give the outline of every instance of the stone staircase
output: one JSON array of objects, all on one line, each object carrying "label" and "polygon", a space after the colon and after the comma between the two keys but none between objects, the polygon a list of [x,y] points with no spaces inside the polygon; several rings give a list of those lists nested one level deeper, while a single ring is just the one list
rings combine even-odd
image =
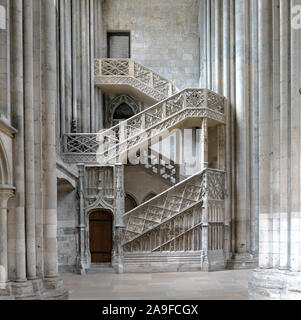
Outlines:
[{"label": "stone staircase", "polygon": [[122,216],[123,226],[119,251],[123,251],[124,271],[154,271],[161,264],[158,271],[164,271],[165,264],[170,264],[177,270],[183,270],[191,264],[197,270],[207,271],[225,269],[225,250],[229,227],[226,223],[225,203],[226,199],[226,171],[207,168],[204,161],[203,170],[181,182],[175,163],[156,154],[158,161],[150,162],[149,147],[168,135],[175,129],[190,123],[197,124],[207,131],[203,138],[203,152],[208,162],[208,135],[207,126],[226,126],[226,102],[225,98],[207,89],[185,89],[179,92],[170,82],[152,71],[129,59],[101,59],[95,61],[95,83],[99,86],[127,86],[140,92],[158,102],[149,108],[109,129],[98,133],[86,134],[67,134],[63,136],[62,157],[65,162],[74,163],[96,164],[101,166],[127,163],[144,164],[146,168],[175,184],[169,189]]},{"label": "stone staircase", "polygon": [[163,137],[182,123],[190,119],[201,119],[206,118],[221,124],[226,124],[225,106],[226,104],[225,98],[207,89],[186,89],[166,99],[143,111],[131,118],[109,129],[99,133],[87,134],[66,134],[63,136],[62,151],[62,157],[66,163],[95,163],[106,164],[123,163],[127,158],[134,157],[137,151],[135,148],[148,148],[148,141],[156,143],[159,136]]},{"label": "stone staircase", "polygon": [[154,101],[158,102],[178,92],[178,90],[171,82],[160,75],[131,59],[97,59],[95,62],[95,85],[103,88],[110,87],[124,86],[131,87]]},{"label": "stone staircase", "polygon": [[[151,232],[155,231],[163,226],[166,230],[166,225],[180,216],[183,218],[183,214],[191,213],[197,206],[203,206],[203,200],[208,199],[216,201],[223,201],[225,198],[225,172],[210,169],[206,169],[181,182],[162,193],[156,197],[144,203],[130,212],[126,213],[123,217],[125,225],[123,241],[123,245],[126,251],[132,251],[136,244],[141,242],[141,238],[149,237]],[[190,225],[186,224],[185,226],[180,224],[183,228],[175,228],[173,235],[166,240],[160,243],[148,240],[145,244],[144,250],[149,250],[153,251],[164,250],[165,246],[192,229],[199,227],[202,222],[202,216],[200,213],[197,219],[192,219]],[[164,239],[164,236],[159,239]],[[201,213],[202,209],[198,212]]]}]

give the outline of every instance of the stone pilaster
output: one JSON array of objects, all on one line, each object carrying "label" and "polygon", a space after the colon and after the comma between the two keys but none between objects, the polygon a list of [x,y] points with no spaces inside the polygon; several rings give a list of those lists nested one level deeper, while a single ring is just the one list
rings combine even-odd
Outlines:
[{"label": "stone pilaster", "polygon": [[115,226],[114,239],[115,245],[114,252],[115,250],[113,265],[114,263],[114,268],[117,273],[123,273],[123,249],[121,244],[122,242],[122,238],[124,226],[123,218],[122,216],[125,212],[125,201],[124,178],[124,166],[121,164],[116,164],[115,167]]}]

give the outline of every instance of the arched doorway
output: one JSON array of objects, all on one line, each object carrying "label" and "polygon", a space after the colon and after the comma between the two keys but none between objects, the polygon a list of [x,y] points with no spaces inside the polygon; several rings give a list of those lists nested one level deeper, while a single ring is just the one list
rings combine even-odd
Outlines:
[{"label": "arched doorway", "polygon": [[98,210],[90,214],[89,221],[90,245],[91,263],[106,263],[111,262],[112,258],[113,238],[112,232],[113,224],[113,217],[111,213],[107,211],[103,210]]}]

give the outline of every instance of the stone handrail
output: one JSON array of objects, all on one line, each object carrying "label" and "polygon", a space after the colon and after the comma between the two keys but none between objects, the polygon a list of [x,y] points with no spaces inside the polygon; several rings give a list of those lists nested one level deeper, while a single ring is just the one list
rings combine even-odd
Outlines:
[{"label": "stone handrail", "polygon": [[[155,197],[123,215],[125,227],[123,234],[123,245],[127,247],[127,251],[131,249],[132,243],[145,236],[168,221],[181,215],[185,212],[192,209],[197,205],[202,203],[204,199],[223,202],[225,199],[225,171],[210,169],[206,169],[181,182]],[[165,238],[162,245],[170,240],[170,237]],[[155,244],[152,250],[157,250],[159,244]],[[199,220],[194,223],[199,224]],[[195,227],[192,224],[191,228]]]},{"label": "stone handrail", "polygon": [[160,75],[156,73],[144,66],[131,59],[95,59],[95,77],[130,77],[139,81],[155,90],[161,94],[158,98],[160,100],[164,97],[171,96],[179,91],[170,81]]}]

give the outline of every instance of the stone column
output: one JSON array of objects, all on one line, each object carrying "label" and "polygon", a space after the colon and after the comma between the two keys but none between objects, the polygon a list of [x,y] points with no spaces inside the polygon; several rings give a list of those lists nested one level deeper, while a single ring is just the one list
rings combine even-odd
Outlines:
[{"label": "stone column", "polygon": [[42,82],[43,98],[43,149],[44,179],[43,178],[44,208],[44,272],[46,278],[56,278],[58,274],[57,239],[57,192],[56,169],[56,146],[55,123],[55,115],[57,99],[56,54],[56,10],[54,0],[44,0],[42,7],[42,15],[44,23],[42,34],[42,52],[43,60],[42,64],[43,74]]},{"label": "stone column", "polygon": [[25,201],[26,213],[26,248],[27,278],[31,280],[36,278],[36,266],[35,233],[35,163],[34,154],[35,150],[34,148],[35,144],[34,137],[34,112],[33,89],[33,11],[32,0],[24,0],[24,66],[24,70],[25,114],[25,176],[26,180],[25,185],[26,189],[25,193],[26,203]]},{"label": "stone column", "polygon": [[224,249],[227,261],[230,257],[231,245],[231,236],[230,232],[231,228],[232,200],[232,176],[233,174],[232,169],[233,153],[231,149],[233,146],[231,130],[232,132],[232,122],[231,118],[232,114],[232,103],[230,102],[231,96],[231,75],[230,70],[231,60],[230,49],[231,45],[230,36],[230,24],[231,18],[230,11],[231,7],[230,4],[230,0],[223,0],[222,3],[223,7],[222,8],[223,33],[222,34],[223,59],[222,64],[223,69],[222,86],[223,91],[222,94],[226,97],[227,101],[225,108],[226,117],[225,138],[225,158],[226,182],[226,188],[227,192],[225,204],[225,220],[224,243]]},{"label": "stone column", "polygon": [[116,164],[115,167],[115,257],[114,261],[115,267],[115,271],[118,273],[123,273],[123,248],[121,243],[123,235],[124,224],[122,215],[125,213],[125,202],[124,179],[124,166],[121,164]]},{"label": "stone column", "polygon": [[207,55],[207,38],[208,36],[206,31],[207,25],[207,0],[202,0],[200,1],[199,12],[198,25],[199,25],[200,47],[200,79],[199,83],[201,88],[206,88],[207,86],[207,60],[208,62]]},{"label": "stone column", "polygon": [[[209,204],[208,195],[208,191],[209,190],[205,190],[205,195],[203,200],[202,211],[202,222],[201,237],[202,241],[201,254],[201,271],[206,272],[208,272],[210,267],[209,264],[208,249],[209,251]],[[205,174],[203,179],[205,179],[204,184],[205,188],[207,189],[207,183],[208,185],[207,178],[207,174]]]},{"label": "stone column", "polygon": [[78,74],[77,61],[78,49],[77,45],[78,39],[78,24],[77,20],[78,14],[78,8],[79,0],[71,0],[72,2],[72,7],[71,5],[72,11],[72,93],[73,91],[72,98],[72,119],[71,130],[74,134],[78,131],[78,125],[77,102],[77,98],[78,94],[77,85],[77,78]]},{"label": "stone column", "polygon": [[293,13],[292,9],[297,5],[301,5],[301,0],[287,1],[283,0],[277,1],[259,0],[259,7],[259,105],[259,207],[259,268],[255,270],[249,284],[249,299],[301,299],[301,289],[300,220],[300,192],[301,188],[300,179],[300,136],[300,114],[301,97],[299,92],[301,85],[301,58],[300,54],[301,46],[300,30],[295,30],[292,24]]},{"label": "stone column", "polygon": [[[272,3],[268,0],[260,0],[259,3],[259,84],[259,164],[260,162],[259,173],[260,182],[259,185],[259,223],[266,228],[261,230],[260,240],[265,242],[268,246],[270,240],[272,229],[270,217],[271,211],[271,179],[272,133],[272,120],[271,118],[273,113],[272,108],[272,88],[273,80],[272,76],[273,72],[272,64],[273,44],[270,42],[272,38]],[[272,267],[271,261],[270,257],[265,250],[261,250],[259,257],[259,263],[261,267]]]},{"label": "stone column", "polygon": [[289,217],[288,213],[289,205],[289,174],[288,170],[289,160],[289,111],[290,113],[289,106],[290,87],[289,83],[290,79],[289,75],[290,73],[289,69],[290,51],[290,40],[288,36],[290,32],[288,23],[290,14],[289,9],[289,3],[284,0],[280,0],[280,44],[281,42],[280,51],[280,97],[280,142],[280,189],[279,193],[280,209],[280,215],[279,220],[280,224],[279,228],[280,238],[280,248],[281,252],[279,258],[279,268],[285,270],[289,268],[289,238],[288,229]]},{"label": "stone column", "polygon": [[85,242],[85,232],[86,228],[85,223],[85,214],[84,193],[84,174],[85,168],[84,164],[81,164],[77,167],[79,167],[79,187],[78,185],[79,191],[79,199],[80,197],[79,204],[79,224],[78,228],[79,236],[79,250],[77,260],[77,265],[78,273],[82,275],[86,273],[86,268],[85,264],[86,264],[85,254],[87,247],[86,243]]},{"label": "stone column", "polygon": [[208,168],[208,120],[209,119],[205,118],[202,120],[201,135],[200,141],[201,145],[201,166],[202,170]]},{"label": "stone column", "polygon": [[24,97],[23,74],[23,9],[22,0],[11,0],[11,16],[13,22],[11,26],[11,62],[12,60],[11,70],[12,110],[13,125],[18,131],[15,136],[13,154],[14,152],[14,164],[13,168],[14,172],[14,180],[16,188],[15,226],[16,242],[16,282],[26,282],[26,267],[25,244],[25,186],[24,157],[25,152],[24,145]]},{"label": "stone column", "polygon": [[252,149],[251,178],[252,186],[251,207],[250,250],[258,261],[258,205],[259,173],[258,146],[259,143],[258,138],[258,120],[259,116],[258,95],[258,76],[259,78],[258,69],[258,1],[252,1],[250,4],[250,47],[250,87],[251,93],[250,100],[251,112],[250,116],[251,125]]},{"label": "stone column", "polygon": [[229,261],[228,268],[251,268],[256,266],[256,262],[250,251],[251,200],[251,179],[250,168],[251,164],[250,160],[251,156],[250,123],[250,85],[248,80],[250,75],[249,60],[249,52],[250,48],[249,41],[249,6],[248,1],[242,0],[236,0],[235,5],[235,27],[236,37],[235,42],[236,54],[236,202],[235,245],[233,259]]},{"label": "stone column", "polygon": [[13,188],[4,187],[0,186],[0,290],[2,289],[6,289],[5,286],[8,280],[8,267],[7,236],[7,205],[9,198],[13,196]]},{"label": "stone column", "polygon": [[222,1],[218,0],[214,0],[214,25],[215,23],[214,30],[215,34],[214,35],[214,62],[214,79],[213,90],[217,93],[221,94],[222,90],[221,91],[222,73],[223,71],[221,63],[222,51],[222,20],[221,9]]}]

